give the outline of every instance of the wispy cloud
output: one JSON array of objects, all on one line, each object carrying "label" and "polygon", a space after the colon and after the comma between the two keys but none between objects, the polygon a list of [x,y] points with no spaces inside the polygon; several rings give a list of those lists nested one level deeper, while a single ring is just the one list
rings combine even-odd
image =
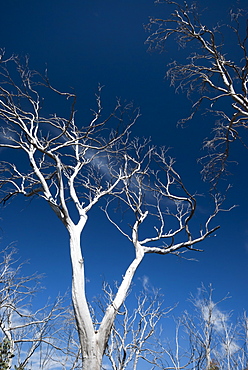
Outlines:
[{"label": "wispy cloud", "polygon": [[146,275],[141,276],[143,277],[138,277],[138,280],[141,281],[142,285],[144,291],[148,293],[152,293],[154,292],[154,288],[152,284],[151,283],[150,278]]},{"label": "wispy cloud", "polygon": [[229,317],[229,315],[221,311],[212,300],[208,301],[207,303],[202,300],[198,300],[197,303],[197,307],[201,309],[202,317],[205,322],[209,322],[209,324],[213,325],[213,326],[217,332],[221,332],[222,331],[224,326],[227,322]]}]

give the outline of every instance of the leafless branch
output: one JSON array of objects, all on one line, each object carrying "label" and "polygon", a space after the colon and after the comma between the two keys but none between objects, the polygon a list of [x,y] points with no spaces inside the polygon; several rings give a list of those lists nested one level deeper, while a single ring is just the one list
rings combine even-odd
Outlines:
[{"label": "leafless branch", "polygon": [[[175,61],[169,65],[167,74],[176,90],[186,91],[188,96],[194,101],[192,114],[188,118],[180,120],[182,124],[192,118],[204,100],[209,103],[210,113],[217,115],[219,119],[213,129],[213,136],[205,140],[204,147],[209,153],[201,159],[203,166],[203,176],[211,182],[214,188],[220,178],[225,173],[230,153],[230,144],[237,139],[243,143],[242,134],[247,127],[248,121],[248,71],[247,67],[248,63],[247,45],[248,35],[245,10],[230,11],[231,20],[229,25],[217,25],[213,28],[208,27],[206,22],[202,23],[200,12],[195,3],[181,5],[175,1],[163,0],[156,2],[173,7],[173,11],[167,19],[151,18],[148,27],[152,34],[147,39],[150,50],[155,49],[164,50],[168,39],[173,37],[181,48],[194,49],[193,53],[188,53],[186,61],[182,64]],[[236,46],[233,41],[233,34],[236,39]],[[229,38],[231,41],[231,46],[228,50]]]}]

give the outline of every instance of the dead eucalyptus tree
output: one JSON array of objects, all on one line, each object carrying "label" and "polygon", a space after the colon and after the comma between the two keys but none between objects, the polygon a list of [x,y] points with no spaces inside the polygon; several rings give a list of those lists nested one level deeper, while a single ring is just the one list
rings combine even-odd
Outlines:
[{"label": "dead eucalyptus tree", "polygon": [[[0,369],[10,370],[14,365],[16,369],[20,370],[24,369],[33,362],[37,368],[45,369],[45,362],[50,363],[51,355],[59,349],[59,356],[63,356],[63,348],[58,333],[61,329],[61,324],[66,314],[67,310],[64,306],[64,297],[58,297],[56,301],[52,303],[48,303],[43,307],[34,310],[32,298],[40,291],[40,282],[41,276],[36,274],[26,276],[22,274],[23,263],[18,262],[15,256],[16,252],[15,248],[10,247],[5,249],[1,252],[0,271]],[[34,360],[35,357],[40,359],[38,361]],[[39,350],[43,345],[43,351]]]},{"label": "dead eucalyptus tree", "polygon": [[[172,37],[181,49],[178,60],[168,64],[167,76],[177,91],[184,90],[193,102],[191,115],[187,118],[180,121],[182,124],[193,117],[203,101],[207,102],[208,106],[207,110],[213,115],[218,117],[215,125],[210,126],[213,136],[204,140],[204,148],[208,149],[208,154],[202,158],[204,178],[210,180],[214,187],[225,171],[230,152],[230,144],[237,140],[247,147],[246,131],[248,124],[248,56],[247,43],[248,39],[247,18],[247,4],[243,4],[246,9],[230,10],[230,22],[224,25],[222,20],[214,27],[208,26],[209,20],[204,21],[204,12],[212,11],[212,9],[200,11],[195,2],[190,3],[184,2],[180,3],[169,0],[158,0],[154,3],[164,4],[166,12],[170,5],[174,11],[167,17],[151,18],[148,27],[151,33],[147,40],[150,50],[155,49],[162,51],[166,49],[166,44]],[[242,1],[238,6],[242,7]]]},{"label": "dead eucalyptus tree", "polygon": [[[174,162],[167,159],[165,150],[158,151],[148,143],[130,139],[130,129],[140,115],[137,110],[132,111],[130,104],[123,105],[118,101],[112,113],[104,117],[102,109],[100,91],[96,98],[97,106],[89,123],[76,124],[75,94],[59,92],[51,85],[48,78],[30,70],[27,63],[23,66],[15,56],[5,60],[3,55],[1,60],[0,87],[0,116],[2,129],[0,147],[7,156],[11,153],[11,160],[1,161],[1,177],[0,181],[3,204],[17,195],[28,197],[39,197],[49,204],[51,208],[67,230],[69,235],[72,272],[72,300],[80,343],[84,369],[99,370],[116,315],[124,302],[134,275],[145,254],[156,253],[164,255],[170,253],[178,254],[184,250],[195,250],[195,245],[213,233],[218,227],[210,227],[211,220],[218,213],[221,200],[216,197],[214,210],[196,236],[192,233],[191,225],[196,209],[196,200],[186,189],[179,175],[173,168]],[[98,203],[102,205],[102,198],[106,199],[107,205],[103,208],[107,217],[134,246],[135,256],[128,267],[112,301],[108,306],[100,324],[94,325],[86,297],[85,286],[84,261],[80,240],[82,231],[87,221],[89,210]],[[42,93],[46,95],[52,93],[61,98],[72,102],[68,117],[60,116],[57,112],[50,115],[46,112],[46,101],[41,98]],[[127,222],[132,225],[126,231],[119,226],[111,207],[115,202],[119,210],[125,209],[130,218]]]}]

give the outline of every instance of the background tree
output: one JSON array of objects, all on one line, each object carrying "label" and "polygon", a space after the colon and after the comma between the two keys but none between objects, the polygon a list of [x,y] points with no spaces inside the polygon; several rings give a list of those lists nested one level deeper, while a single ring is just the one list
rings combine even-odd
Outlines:
[{"label": "background tree", "polygon": [[[131,369],[136,370],[146,362],[153,365],[156,368],[160,368],[161,362],[161,356],[163,356],[159,343],[158,336],[161,335],[160,329],[160,320],[168,315],[172,308],[163,308],[163,298],[159,291],[152,288],[150,291],[144,290],[137,296],[136,303],[136,307],[131,311],[126,303],[123,304],[121,309],[118,313],[116,320],[112,328],[105,355],[108,358],[113,370],[118,370]],[[103,288],[104,294],[104,300],[101,296],[97,301],[96,311],[99,307],[104,314],[105,308],[113,299],[113,291],[109,285],[104,284]]]},{"label": "background tree", "polygon": [[[0,116],[2,123],[2,130],[0,147],[6,150],[6,160],[0,162],[2,202],[6,203],[15,196],[21,194],[28,198],[36,196],[46,201],[68,231],[72,269],[72,300],[80,343],[84,369],[99,369],[115,318],[125,299],[134,275],[145,254],[150,253],[166,254],[171,253],[179,254],[189,250],[198,250],[194,246],[216,231],[218,227],[211,228],[210,223],[219,211],[222,199],[216,195],[214,210],[197,234],[193,227],[194,216],[196,211],[196,199],[185,187],[180,176],[174,169],[174,161],[168,157],[165,149],[158,150],[146,141],[130,140],[130,129],[140,115],[137,110],[132,111],[130,104],[123,105],[118,101],[112,113],[103,117],[100,93],[96,96],[97,108],[90,123],[82,125],[76,125],[75,102],[76,98],[74,94],[60,92],[51,85],[47,77],[30,70],[27,62],[22,65],[16,56],[5,60],[2,54],[0,90]],[[86,296],[85,287],[84,261],[81,248],[81,235],[88,218],[88,212],[97,204],[101,205],[109,221],[133,244],[135,256],[126,270],[112,302],[108,305],[101,323],[94,325]],[[60,116],[58,112],[51,115],[46,114],[45,100],[41,98],[42,94],[51,100],[52,93],[72,102],[68,117]],[[114,204],[123,216],[123,210],[128,217],[127,226],[121,227],[118,222],[118,212],[114,213]],[[106,207],[102,201],[105,197]]]},{"label": "background tree", "polygon": [[208,111],[218,117],[215,126],[211,126],[213,136],[204,140],[204,148],[208,150],[208,154],[200,160],[203,162],[203,177],[211,181],[213,188],[226,170],[227,161],[230,154],[230,144],[238,140],[247,148],[246,132],[248,121],[248,65],[247,42],[248,38],[247,21],[247,13],[245,9],[230,10],[230,24],[218,24],[214,27],[209,27],[203,20],[203,16],[195,3],[185,3],[181,4],[170,0],[159,0],[155,3],[170,5],[174,10],[168,18],[151,18],[148,27],[152,33],[147,40],[150,49],[164,50],[168,39],[173,38],[178,44],[180,48],[186,49],[184,62],[181,54],[179,60],[169,64],[167,74],[176,90],[186,91],[187,95],[193,100],[192,113],[188,118],[181,120],[181,124],[192,118],[204,100],[208,103]]},{"label": "background tree", "polygon": [[217,302],[213,301],[213,289],[211,285],[207,290],[203,285],[198,291],[197,295],[191,296],[190,300],[194,307],[193,311],[185,311],[183,315],[176,321],[177,323],[175,339],[175,344],[171,340],[164,348],[164,364],[165,368],[176,369],[189,369],[198,370],[205,369],[242,370],[246,368],[247,364],[247,318],[244,314],[235,321],[232,317],[231,313],[224,311],[221,307],[226,299],[231,297],[227,296]]},{"label": "background tree", "polygon": [[34,359],[34,357],[39,358],[40,365],[36,364],[36,368],[40,367],[45,370],[47,363],[48,367],[52,356],[56,356],[55,352],[60,351],[59,356],[64,356],[65,349],[59,333],[62,328],[61,324],[65,319],[68,310],[64,306],[64,299],[60,297],[52,304],[47,303],[47,305],[34,310],[33,299],[40,289],[40,283],[41,275],[34,274],[29,276],[24,276],[22,273],[23,263],[19,263],[15,257],[16,253],[16,249],[10,246],[1,252],[0,273],[0,367],[7,370],[13,368],[20,370],[28,368]]}]

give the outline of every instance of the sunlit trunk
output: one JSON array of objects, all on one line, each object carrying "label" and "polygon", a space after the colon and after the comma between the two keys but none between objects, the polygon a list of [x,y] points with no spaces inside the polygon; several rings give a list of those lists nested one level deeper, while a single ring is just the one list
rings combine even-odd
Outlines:
[{"label": "sunlit trunk", "polygon": [[119,309],[125,300],[128,291],[135,273],[145,254],[141,252],[136,257],[129,266],[118,289],[117,293],[112,303],[108,307],[106,311],[103,319],[99,329],[99,334],[98,332],[99,337],[98,342],[100,347],[100,351],[101,351],[103,355],[109,338],[114,321]]},{"label": "sunlit trunk", "polygon": [[205,355],[206,353],[206,366],[207,370],[211,370],[211,350],[209,345],[207,345]]},{"label": "sunlit trunk", "polygon": [[69,225],[68,228],[70,239],[70,249],[72,268],[72,301],[75,314],[76,323],[78,332],[82,355],[83,363],[83,369],[99,370],[101,363],[101,356],[98,351],[97,340],[88,305],[85,290],[85,281],[84,262],[81,250],[80,239],[82,229],[74,225]]},{"label": "sunlit trunk", "polygon": [[66,224],[70,239],[70,249],[72,268],[72,300],[81,349],[83,364],[83,370],[100,370],[101,368],[102,360],[108,341],[113,323],[120,307],[126,298],[127,292],[130,287],[133,277],[138,267],[144,256],[143,248],[139,247],[136,253],[136,257],[129,266],[124,276],[114,300],[108,307],[98,331],[95,331],[86,297],[85,286],[84,260],[82,255],[80,239],[82,231],[86,221],[75,226],[71,221]]}]

